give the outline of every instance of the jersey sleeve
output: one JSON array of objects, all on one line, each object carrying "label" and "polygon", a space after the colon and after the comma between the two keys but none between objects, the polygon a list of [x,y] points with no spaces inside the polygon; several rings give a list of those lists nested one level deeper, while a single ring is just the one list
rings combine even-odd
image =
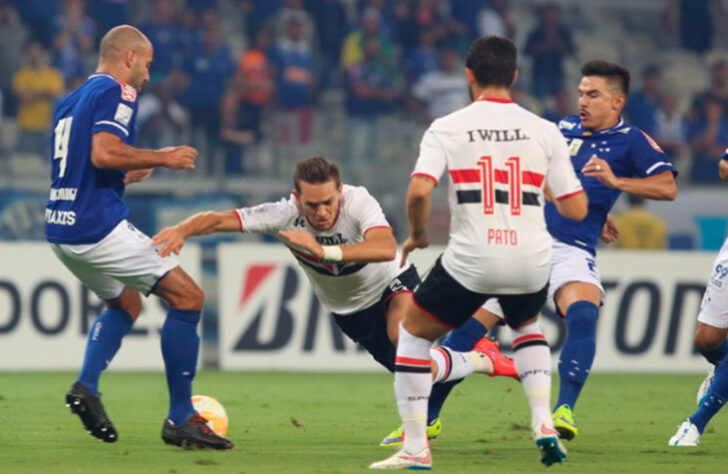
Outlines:
[{"label": "jersey sleeve", "polygon": [[125,142],[129,142],[133,136],[137,109],[136,91],[131,86],[120,84],[116,84],[100,93],[96,100],[93,117],[92,134],[100,132],[108,132],[118,136]]},{"label": "jersey sleeve", "polygon": [[561,200],[584,191],[582,185],[575,172],[567,145],[563,136],[554,125],[551,134],[551,141],[550,160],[546,180],[553,196],[557,200]]},{"label": "jersey sleeve", "polygon": [[347,211],[356,222],[363,237],[369,230],[376,228],[391,228],[380,205],[374,197],[363,187],[358,187],[352,192],[351,201],[348,205]]},{"label": "jersey sleeve", "polygon": [[668,158],[656,142],[647,134],[641,131],[637,131],[632,141],[631,154],[632,163],[637,174],[642,177],[649,177],[667,171],[672,172],[674,176],[677,176],[677,171],[670,162]]},{"label": "jersey sleeve", "polygon": [[266,203],[251,207],[236,209],[236,213],[240,221],[241,232],[250,233],[274,233],[286,229],[291,222],[298,217],[299,213],[294,196],[287,199],[284,198],[276,202]]},{"label": "jersey sleeve", "polygon": [[434,180],[437,185],[441,177],[447,167],[447,160],[445,150],[437,136],[435,131],[431,127],[425,132],[420,145],[420,153],[413,172],[410,176],[424,176]]}]

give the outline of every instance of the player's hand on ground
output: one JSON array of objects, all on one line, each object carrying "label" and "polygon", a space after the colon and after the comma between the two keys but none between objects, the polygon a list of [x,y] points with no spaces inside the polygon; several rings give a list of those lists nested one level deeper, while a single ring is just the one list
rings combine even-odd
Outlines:
[{"label": "player's hand on ground", "polygon": [[278,235],[294,246],[307,252],[311,255],[320,260],[324,258],[324,251],[322,245],[318,242],[316,240],[312,234],[306,231],[279,231]]},{"label": "player's hand on ground", "polygon": [[581,171],[585,176],[594,177],[598,179],[601,183],[610,188],[617,188],[618,178],[614,175],[608,162],[594,155],[590,159],[584,166]]},{"label": "player's hand on ground", "polygon": [[161,245],[157,252],[161,257],[166,257],[172,253],[179,254],[186,240],[186,234],[177,226],[165,228],[154,236],[152,239],[152,246],[156,247]]},{"label": "player's hand on ground", "polygon": [[176,170],[195,169],[195,161],[198,155],[198,152],[195,148],[184,145],[183,146],[167,147],[160,150],[166,153],[165,167]]},{"label": "player's hand on ground", "polygon": [[127,172],[124,180],[124,184],[127,185],[134,183],[143,181],[147,179],[151,176],[154,171],[154,168],[146,168],[148,169],[131,170]]},{"label": "player's hand on ground", "polygon": [[613,220],[610,214],[608,214],[600,236],[601,241],[606,244],[610,244],[615,241],[616,241],[619,235],[618,229]]},{"label": "player's hand on ground", "polygon": [[410,235],[405,241],[402,247],[402,258],[400,263],[400,267],[405,265],[409,254],[414,250],[419,248],[422,249],[428,247],[430,243],[429,238],[430,237],[424,232],[418,235]]}]

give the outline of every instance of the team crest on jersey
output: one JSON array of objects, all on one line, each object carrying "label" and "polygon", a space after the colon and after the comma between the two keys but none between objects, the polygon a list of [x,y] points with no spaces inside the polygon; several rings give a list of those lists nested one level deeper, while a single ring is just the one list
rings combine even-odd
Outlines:
[{"label": "team crest on jersey", "polygon": [[114,117],[115,121],[120,123],[125,126],[127,126],[131,119],[133,112],[132,108],[122,103],[119,103],[116,110]]},{"label": "team crest on jersey", "polygon": [[122,91],[121,98],[126,101],[131,102],[136,101],[137,93],[133,87],[123,83],[120,83]]},{"label": "team crest on jersey", "polygon": [[569,144],[569,153],[571,157],[577,156],[578,153],[583,143],[583,139],[573,138]]}]

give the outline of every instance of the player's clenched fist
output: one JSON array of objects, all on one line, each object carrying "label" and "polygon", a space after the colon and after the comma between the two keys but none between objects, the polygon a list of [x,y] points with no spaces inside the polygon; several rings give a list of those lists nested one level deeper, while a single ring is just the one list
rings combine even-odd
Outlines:
[{"label": "player's clenched fist", "polygon": [[425,248],[429,246],[429,236],[425,232],[421,231],[415,231],[415,233],[409,236],[403,244],[402,249],[402,258],[399,266],[404,266],[407,260],[408,256],[414,249],[420,248]]},{"label": "player's clenched fist", "polygon": [[195,161],[198,155],[198,151],[194,148],[189,146],[183,145],[184,146],[167,147],[161,150],[167,153],[165,163],[165,167],[176,170],[187,169],[195,169]]},{"label": "player's clenched fist", "polygon": [[586,176],[597,178],[601,183],[610,188],[616,188],[618,183],[618,179],[613,172],[608,162],[594,155],[589,160],[584,166],[581,171]]},{"label": "player's clenched fist", "polygon": [[158,254],[162,257],[166,257],[172,253],[179,254],[187,238],[187,234],[180,226],[166,227],[152,238],[152,247],[162,246],[158,250]]}]

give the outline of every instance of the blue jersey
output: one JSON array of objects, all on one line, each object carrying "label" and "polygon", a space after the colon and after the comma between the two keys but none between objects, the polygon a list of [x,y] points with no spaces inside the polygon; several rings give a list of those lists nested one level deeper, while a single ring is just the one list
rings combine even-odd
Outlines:
[{"label": "blue jersey", "polygon": [[98,242],[129,214],[123,199],[125,171],[95,168],[91,160],[92,137],[97,132],[107,132],[116,135],[128,144],[134,144],[137,105],[135,89],[118,81],[108,74],[92,74],[84,84],[60,101],[55,111],[52,156],[52,184],[45,212],[45,231],[48,242],[70,244],[86,244]]},{"label": "blue jersey", "polygon": [[603,185],[597,178],[586,176],[580,171],[590,158],[595,155],[607,161],[616,176],[630,178],[636,177],[643,178],[669,171],[676,175],[678,174],[664,153],[653,139],[639,129],[620,120],[614,127],[596,132],[591,132],[584,129],[578,116],[571,116],[559,121],[559,128],[567,140],[573,165],[588,197],[589,203],[587,217],[578,223],[559,214],[554,203],[547,203],[545,209],[547,227],[551,235],[561,242],[581,248],[595,254],[595,249],[608,214],[621,192]]}]

